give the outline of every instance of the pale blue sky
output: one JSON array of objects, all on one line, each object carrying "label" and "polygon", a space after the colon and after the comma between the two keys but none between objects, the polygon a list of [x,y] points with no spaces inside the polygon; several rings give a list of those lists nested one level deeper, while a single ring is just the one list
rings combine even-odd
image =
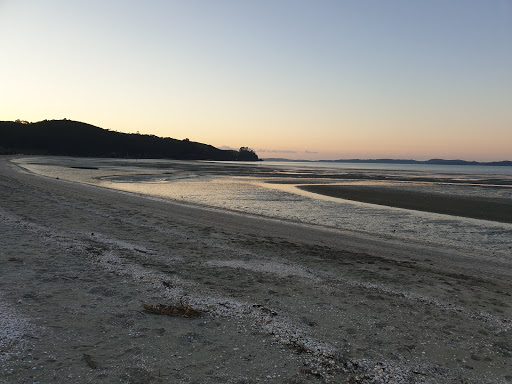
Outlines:
[{"label": "pale blue sky", "polygon": [[65,117],[120,131],[148,133],[205,142],[217,146],[251,146],[262,157],[319,158],[386,157],[425,159],[435,157],[487,160],[512,159],[512,0],[401,0],[306,1],[300,0],[224,1],[0,0],[0,82],[0,120],[24,119],[31,121]]}]

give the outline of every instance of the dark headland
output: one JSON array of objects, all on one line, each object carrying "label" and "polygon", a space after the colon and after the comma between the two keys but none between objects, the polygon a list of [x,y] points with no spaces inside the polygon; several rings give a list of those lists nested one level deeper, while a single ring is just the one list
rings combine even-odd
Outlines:
[{"label": "dark headland", "polygon": [[187,139],[179,140],[172,138],[164,138],[146,134],[131,134],[118,132],[102,128],[81,122],[64,119],[62,120],[44,120],[39,122],[31,123],[24,121],[0,121],[0,155],[21,154],[96,157],[131,158],[161,158],[183,160],[251,161],[259,161],[258,157],[252,149],[243,146],[239,151],[233,150],[221,150],[210,145],[191,141]]}]

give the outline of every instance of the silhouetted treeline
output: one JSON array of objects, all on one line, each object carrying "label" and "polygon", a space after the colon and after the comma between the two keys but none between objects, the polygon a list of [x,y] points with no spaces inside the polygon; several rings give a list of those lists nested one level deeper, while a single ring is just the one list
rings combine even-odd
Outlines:
[{"label": "silhouetted treeline", "polygon": [[18,120],[14,122],[6,121],[0,121],[0,154],[24,154],[99,157],[130,158],[161,158],[187,160],[195,160],[258,161],[258,156],[250,148],[242,147],[240,151],[232,150],[221,150],[210,145],[184,140],[179,140],[171,138],[163,138],[153,135],[121,133],[104,129],[85,123],[65,119],[63,120],[46,120],[34,123],[30,123]]},{"label": "silhouetted treeline", "polygon": [[259,159],[256,153],[251,149],[247,147],[241,147],[239,151],[238,150],[237,160],[240,161],[258,161]]}]

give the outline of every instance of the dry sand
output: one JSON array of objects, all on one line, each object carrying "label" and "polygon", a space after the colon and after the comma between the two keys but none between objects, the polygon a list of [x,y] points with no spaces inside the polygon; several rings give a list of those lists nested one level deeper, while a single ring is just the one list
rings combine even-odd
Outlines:
[{"label": "dry sand", "polygon": [[[0,383],[58,382],[97,383],[243,383],[264,382],[287,383],[343,382],[362,383],[506,383],[512,381],[512,314],[511,259],[494,259],[478,254],[461,254],[455,250],[411,246],[321,228],[201,208],[30,174],[3,158],[0,162]],[[181,302],[205,313],[198,318],[184,318],[145,313],[142,304],[177,305]]]}]

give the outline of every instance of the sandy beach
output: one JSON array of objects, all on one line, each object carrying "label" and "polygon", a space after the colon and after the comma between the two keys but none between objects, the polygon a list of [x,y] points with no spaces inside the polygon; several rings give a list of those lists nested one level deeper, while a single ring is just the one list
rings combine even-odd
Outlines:
[{"label": "sandy beach", "polygon": [[[512,257],[489,258],[485,254],[461,252],[457,249],[404,244],[391,237],[385,239],[315,226],[196,206],[32,174],[5,158],[0,158],[0,383],[68,382],[85,383],[410,383],[512,383]],[[143,304],[191,308],[200,314],[196,318],[147,313]],[[471,204],[457,207],[461,215],[470,217]]]}]

